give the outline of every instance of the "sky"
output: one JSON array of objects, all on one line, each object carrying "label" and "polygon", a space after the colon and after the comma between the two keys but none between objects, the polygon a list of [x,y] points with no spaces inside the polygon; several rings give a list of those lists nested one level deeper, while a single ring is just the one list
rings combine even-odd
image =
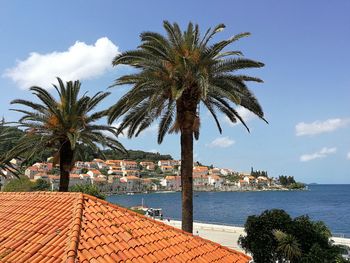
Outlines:
[{"label": "sky", "polygon": [[[204,164],[246,172],[253,168],[259,170],[267,170],[270,176],[289,175],[300,181],[308,183],[350,183],[350,63],[350,0],[331,1],[325,0],[305,1],[301,0],[285,1],[272,0],[258,1],[182,1],[133,1],[64,0],[56,1],[35,0],[31,1],[0,0],[0,114],[8,121],[16,121],[21,115],[9,110],[11,100],[19,98],[35,100],[28,88],[36,84],[53,92],[51,84],[57,75],[65,80],[81,80],[83,91],[93,94],[99,91],[106,91],[115,79],[132,71],[125,66],[113,68],[110,63],[113,57],[121,52],[134,49],[140,44],[139,34],[144,31],[164,32],[162,25],[163,20],[179,23],[184,28],[189,22],[198,23],[202,31],[221,23],[227,26],[214,40],[219,41],[241,32],[250,32],[251,36],[234,43],[232,49],[241,50],[245,57],[264,62],[266,67],[245,72],[263,79],[265,83],[249,85],[263,107],[268,124],[256,118],[248,110],[237,108],[252,130],[249,134],[241,124],[232,125],[221,115],[223,134],[219,133],[213,120],[205,110],[201,110],[201,134],[194,146],[194,158]],[[137,149],[171,154],[175,159],[180,157],[179,135],[168,135],[161,145],[157,145],[157,128],[155,124],[137,138],[129,139],[121,137],[120,141],[129,149]],[[101,108],[107,108],[115,103],[130,87],[119,87],[108,90],[113,93],[102,103]]]}]

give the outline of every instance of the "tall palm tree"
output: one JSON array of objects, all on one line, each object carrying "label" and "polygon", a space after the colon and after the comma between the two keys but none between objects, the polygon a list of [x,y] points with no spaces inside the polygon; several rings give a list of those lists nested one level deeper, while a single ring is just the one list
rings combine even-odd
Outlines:
[{"label": "tall palm tree", "polygon": [[[74,164],[74,160],[79,156],[82,146],[88,146],[98,153],[103,154],[98,145],[120,151],[125,151],[124,147],[115,139],[111,136],[118,136],[115,128],[105,125],[96,124],[95,122],[106,116],[106,111],[104,110],[91,113],[100,102],[109,95],[109,93],[99,92],[90,98],[85,94],[79,98],[79,93],[81,85],[79,81],[70,81],[65,83],[59,78],[57,78],[59,85],[54,87],[59,96],[57,101],[47,90],[36,86],[29,88],[32,92],[40,101],[40,103],[19,99],[12,101],[11,104],[18,104],[30,108],[30,110],[12,109],[25,115],[18,122],[18,126],[25,129],[26,133],[21,137],[16,145],[6,156],[13,157],[22,155],[26,160],[30,160],[33,156],[39,154],[48,149],[52,149],[54,157],[54,163],[59,163],[60,167],[60,182],[59,191],[68,191],[70,171]],[[106,131],[109,135],[105,135]]]},{"label": "tall palm tree", "polygon": [[153,32],[145,32],[141,34],[141,45],[135,50],[123,52],[115,57],[113,61],[114,66],[122,64],[136,68],[137,73],[125,75],[117,79],[113,85],[132,85],[131,90],[124,95],[109,111],[109,124],[124,115],[119,128],[119,133],[126,129],[128,137],[137,136],[155,120],[159,118],[158,143],[162,142],[166,132],[180,132],[181,142],[181,172],[182,194],[182,229],[188,232],[192,232],[193,218],[193,181],[192,177],[193,165],[193,138],[198,139],[199,135],[200,119],[199,104],[203,103],[213,117],[221,134],[222,130],[216,112],[222,112],[233,122],[240,121],[248,129],[244,121],[232,105],[241,105],[263,119],[263,112],[258,102],[246,85],[246,81],[262,82],[262,79],[239,74],[232,74],[242,69],[263,67],[263,63],[245,59],[240,51],[222,51],[229,45],[239,39],[249,35],[249,33],[238,34],[229,39],[212,44],[210,43],[213,36],[224,29],[224,24],[217,25],[213,30],[208,29],[202,38],[198,26],[189,23],[187,30],[182,32],[177,24],[164,21],[163,25],[167,34],[166,36]]}]

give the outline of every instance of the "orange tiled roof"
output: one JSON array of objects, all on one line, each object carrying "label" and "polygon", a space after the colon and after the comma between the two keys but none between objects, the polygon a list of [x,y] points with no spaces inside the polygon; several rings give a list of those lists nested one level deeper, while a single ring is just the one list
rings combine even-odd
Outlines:
[{"label": "orange tiled roof", "polygon": [[244,263],[249,261],[249,257],[239,252],[221,246],[215,243],[187,233],[123,208],[117,206],[91,196],[80,193],[34,192],[25,193],[0,193],[0,261],[10,263],[39,262],[52,263],[57,262],[78,263],[140,262],[229,262]]}]

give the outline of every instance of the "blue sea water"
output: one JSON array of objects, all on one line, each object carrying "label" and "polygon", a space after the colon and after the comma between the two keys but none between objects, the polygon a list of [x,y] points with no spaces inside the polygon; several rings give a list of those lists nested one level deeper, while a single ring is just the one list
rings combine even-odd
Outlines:
[{"label": "blue sea water", "polygon": [[[204,222],[231,225],[243,225],[249,215],[259,214],[265,210],[276,208],[283,209],[293,217],[307,214],[314,220],[319,220],[324,221],[334,234],[342,234],[350,238],[350,185],[309,185],[309,191],[276,191],[254,192],[194,192],[194,220]],[[145,205],[149,207],[158,208],[163,208],[164,218],[181,219],[181,193],[159,193],[109,196],[108,201],[128,207],[133,206],[140,205],[143,199]]]}]

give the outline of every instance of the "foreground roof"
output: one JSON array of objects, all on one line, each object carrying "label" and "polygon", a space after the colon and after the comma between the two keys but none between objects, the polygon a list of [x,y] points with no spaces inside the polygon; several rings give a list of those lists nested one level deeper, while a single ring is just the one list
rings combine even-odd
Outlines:
[{"label": "foreground roof", "polygon": [[57,262],[94,263],[117,262],[233,262],[239,263],[248,262],[250,258],[242,253],[221,246],[215,243],[187,233],[133,212],[88,195],[77,193],[43,192],[32,192],[28,193],[0,193],[0,262],[29,262],[33,263],[38,262],[52,263]]}]

